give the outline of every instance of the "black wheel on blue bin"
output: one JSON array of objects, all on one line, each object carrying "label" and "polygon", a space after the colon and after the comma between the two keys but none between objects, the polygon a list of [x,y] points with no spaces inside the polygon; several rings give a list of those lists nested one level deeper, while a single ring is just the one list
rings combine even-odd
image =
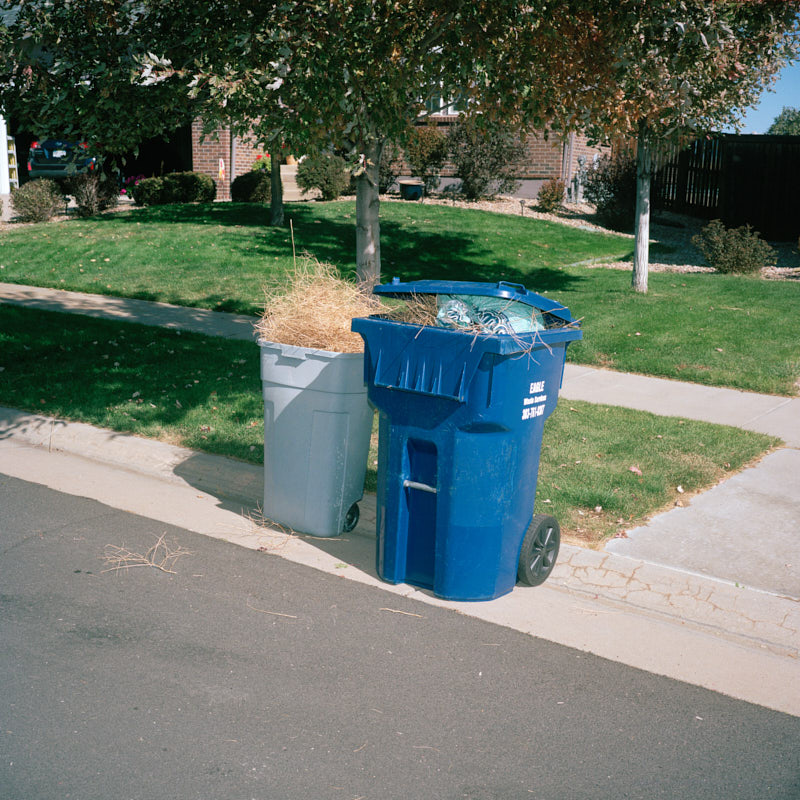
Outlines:
[{"label": "black wheel on blue bin", "polygon": [[556,561],[560,544],[560,528],[556,519],[550,515],[536,514],[533,518],[524,537],[519,558],[518,573],[518,581],[529,586],[537,586],[543,583],[551,573]]},{"label": "black wheel on blue bin", "polygon": [[360,512],[358,504],[354,503],[346,513],[343,525],[343,532],[351,532],[356,526],[360,516]]}]

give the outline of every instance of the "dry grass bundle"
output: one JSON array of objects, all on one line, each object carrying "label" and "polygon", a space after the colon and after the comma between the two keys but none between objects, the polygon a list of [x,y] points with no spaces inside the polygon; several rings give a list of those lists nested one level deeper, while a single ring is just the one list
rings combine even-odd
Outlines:
[{"label": "dry grass bundle", "polygon": [[389,320],[423,326],[436,326],[438,307],[437,295],[431,294],[413,294],[407,299],[402,300],[399,304],[384,311],[382,315]]},{"label": "dry grass bundle", "polygon": [[383,307],[378,299],[367,294],[355,284],[342,278],[333,266],[305,256],[298,261],[286,284],[265,289],[265,311],[255,327],[261,339],[289,345],[338,352],[363,352],[363,341],[360,335],[352,332],[350,326],[352,319],[380,312]]}]

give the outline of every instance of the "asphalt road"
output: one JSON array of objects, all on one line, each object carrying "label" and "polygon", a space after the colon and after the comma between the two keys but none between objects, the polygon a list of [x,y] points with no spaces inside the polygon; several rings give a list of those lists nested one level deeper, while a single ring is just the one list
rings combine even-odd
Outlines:
[{"label": "asphalt road", "polygon": [[[161,800],[395,800],[606,800],[800,799],[800,720],[373,588],[36,485],[0,474],[0,799]],[[173,556],[174,575],[148,566],[109,571],[123,546],[132,554],[145,554],[162,535]]]}]

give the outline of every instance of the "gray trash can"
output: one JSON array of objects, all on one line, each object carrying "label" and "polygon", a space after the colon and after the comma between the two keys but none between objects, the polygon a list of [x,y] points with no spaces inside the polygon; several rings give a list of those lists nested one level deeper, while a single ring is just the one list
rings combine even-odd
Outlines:
[{"label": "gray trash can", "polygon": [[374,413],[368,402],[362,353],[339,353],[261,341],[261,377],[265,413],[264,492],[264,517],[294,530],[322,537],[334,536],[354,528],[358,520],[358,502],[362,497]]}]

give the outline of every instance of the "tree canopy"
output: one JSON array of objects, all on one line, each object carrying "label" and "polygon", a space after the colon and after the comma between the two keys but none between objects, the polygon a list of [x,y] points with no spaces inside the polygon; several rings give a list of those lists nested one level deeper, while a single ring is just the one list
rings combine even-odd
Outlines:
[{"label": "tree canopy", "polygon": [[69,0],[55,4],[47,0],[21,0],[6,19],[1,35],[6,67],[0,67],[0,101],[6,109],[32,127],[68,133],[74,130],[103,144],[109,152],[133,147],[139,141],[177,123],[176,116],[200,114],[210,127],[223,123],[241,132],[254,129],[264,143],[284,142],[307,153],[332,148],[349,156],[357,179],[357,271],[363,281],[380,279],[378,172],[382,147],[388,137],[401,142],[429,98],[449,91],[471,95],[477,112],[482,89],[491,84],[493,72],[504,67],[497,57],[498,43],[513,36],[522,18],[543,16],[550,4],[545,0],[534,0],[523,9],[513,0],[299,0],[231,3],[221,0]]},{"label": "tree canopy", "polygon": [[[212,118],[226,112],[240,124],[253,127],[263,137],[286,141],[293,148],[305,153],[331,149],[349,158],[357,189],[356,236],[357,272],[362,281],[373,282],[380,279],[379,168],[382,149],[387,139],[402,144],[429,99],[443,94],[471,95],[475,112],[481,109],[482,87],[491,83],[495,45],[509,34],[509,28],[519,5],[511,0],[468,2],[461,0],[325,0],[309,0],[249,11],[246,24],[232,25],[240,34],[218,41],[218,46],[208,47],[205,41],[193,62],[186,65],[196,97],[204,100]],[[543,0],[536,0],[526,12],[532,15]],[[178,0],[184,7],[193,6],[195,0]],[[169,13],[174,13],[175,3],[168,4]]]},{"label": "tree canopy", "polygon": [[776,135],[787,135],[800,136],[800,109],[789,107],[783,107],[782,111],[774,120],[766,132],[767,134]]},{"label": "tree canopy", "polygon": [[0,27],[0,106],[6,114],[23,121],[26,129],[40,136],[79,137],[102,144],[103,151],[112,155],[133,150],[142,141],[175,128],[189,119],[190,105],[186,92],[174,78],[149,84],[141,72],[149,51],[149,43],[162,40],[164,32],[149,12],[147,4],[132,0],[65,0],[61,2],[23,2],[0,2],[3,23]]},{"label": "tree canopy", "polygon": [[241,133],[252,129],[269,148],[282,141],[305,153],[331,149],[348,156],[357,179],[356,261],[359,278],[370,283],[380,279],[378,171],[382,147],[388,139],[402,142],[429,99],[443,95],[464,96],[471,117],[501,121],[513,128],[551,125],[561,131],[583,129],[598,141],[617,136],[638,136],[640,189],[634,286],[646,291],[649,198],[649,148],[654,140],[673,140],[729,123],[797,52],[799,0],[542,0],[268,0],[17,0],[2,0],[0,34],[0,105],[32,129],[91,137],[109,152],[122,152],[197,115],[213,128],[223,124]]}]

